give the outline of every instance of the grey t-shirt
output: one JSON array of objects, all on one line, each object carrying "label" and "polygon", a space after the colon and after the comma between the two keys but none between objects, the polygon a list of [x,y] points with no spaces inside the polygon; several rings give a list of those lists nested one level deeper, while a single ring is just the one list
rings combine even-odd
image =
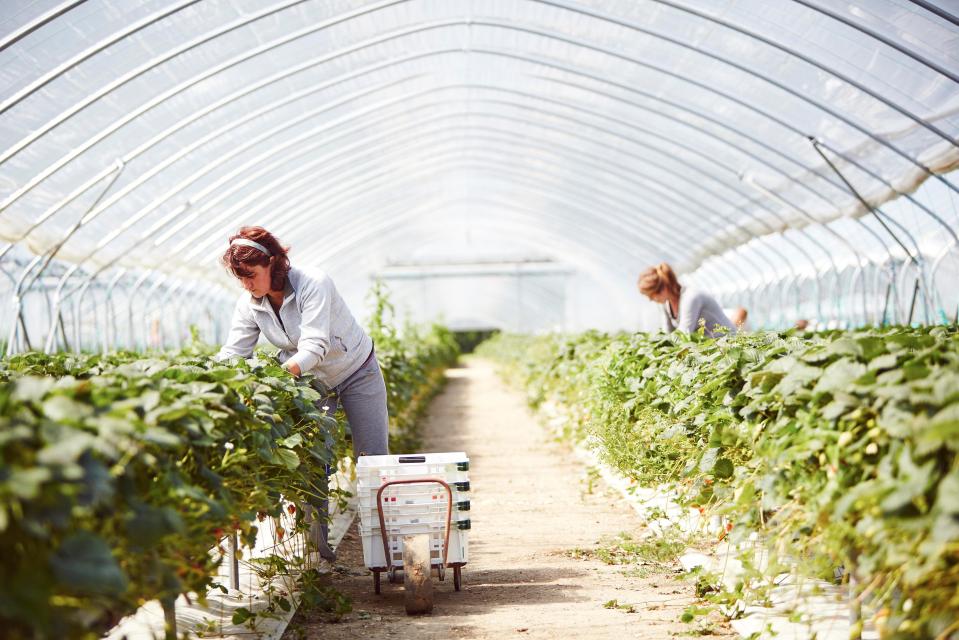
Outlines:
[{"label": "grey t-shirt", "polygon": [[705,335],[709,337],[716,337],[724,332],[735,333],[735,328],[718,303],[713,297],[704,292],[683,287],[681,290],[678,314],[678,319],[671,314],[668,301],[663,304],[666,331],[670,332],[677,329],[689,333],[697,332],[702,320],[705,324]]}]

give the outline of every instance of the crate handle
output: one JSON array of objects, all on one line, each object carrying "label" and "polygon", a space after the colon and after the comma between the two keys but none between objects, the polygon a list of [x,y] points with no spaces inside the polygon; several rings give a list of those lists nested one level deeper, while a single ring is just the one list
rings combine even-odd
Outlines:
[{"label": "crate handle", "polygon": [[426,456],[399,456],[399,463],[424,463],[426,460]]}]

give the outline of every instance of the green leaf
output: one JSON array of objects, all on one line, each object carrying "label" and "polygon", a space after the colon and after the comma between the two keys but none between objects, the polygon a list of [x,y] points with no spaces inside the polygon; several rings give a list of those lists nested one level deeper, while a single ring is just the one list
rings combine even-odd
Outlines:
[{"label": "green leaf", "polygon": [[294,470],[299,466],[300,462],[299,458],[295,452],[284,448],[274,450],[273,454],[276,460],[276,463],[284,466],[290,470]]},{"label": "green leaf", "polygon": [[719,458],[716,463],[713,469],[713,473],[716,477],[725,479],[733,476],[734,468],[733,462],[726,458]]},{"label": "green leaf", "polygon": [[920,428],[915,438],[916,455],[926,455],[945,446],[955,451],[959,451],[959,404],[952,404],[941,410]]},{"label": "green leaf", "polygon": [[43,412],[46,417],[56,422],[75,422],[83,418],[92,414],[93,410],[89,405],[83,404],[65,396],[58,395],[47,399],[43,402],[42,407]]},{"label": "green leaf", "polygon": [[897,366],[898,360],[897,356],[894,354],[886,354],[877,357],[869,361],[868,368],[871,371],[879,371],[891,369]]},{"label": "green leaf", "polygon": [[939,485],[938,492],[938,497],[935,506],[944,512],[950,514],[959,515],[959,470],[955,469],[942,479]]},{"label": "green leaf", "polygon": [[277,441],[277,444],[283,447],[292,448],[300,447],[303,443],[303,439],[302,437],[298,432],[286,438],[281,439]]},{"label": "green leaf", "polygon": [[37,453],[37,461],[45,465],[66,465],[75,463],[82,454],[96,444],[97,440],[94,436],[85,432],[70,428],[63,428],[58,430],[57,437],[53,443],[46,446]]},{"label": "green leaf", "polygon": [[862,358],[871,364],[876,358],[880,357],[887,352],[886,344],[884,340],[873,336],[866,336],[855,339],[861,350]]},{"label": "green leaf", "polygon": [[255,617],[255,614],[245,607],[240,607],[233,612],[232,619],[233,624],[240,625]]},{"label": "green leaf", "polygon": [[879,506],[886,512],[895,512],[912,503],[914,499],[923,494],[928,488],[934,466],[936,460],[932,460],[921,466],[913,462],[911,450],[904,446],[898,459],[898,472],[895,478],[895,489],[883,499]]},{"label": "green leaf", "polygon": [[39,402],[55,384],[55,379],[47,377],[26,376],[16,380],[13,384],[13,388],[12,399],[18,402]]},{"label": "green leaf", "polygon": [[14,468],[7,479],[0,486],[14,496],[27,500],[35,499],[38,495],[42,484],[50,480],[52,476],[51,471],[45,467],[33,467],[31,468]]},{"label": "green leaf", "polygon": [[111,552],[110,548],[104,540],[91,532],[82,531],[65,538],[59,548],[50,559],[51,568],[58,582],[70,591],[85,595],[118,595],[126,589],[127,579]]},{"label": "green leaf", "polygon": [[844,358],[832,363],[823,371],[822,375],[813,390],[814,393],[820,393],[841,391],[846,389],[856,380],[866,373],[866,369],[865,365],[851,360],[847,358]]}]

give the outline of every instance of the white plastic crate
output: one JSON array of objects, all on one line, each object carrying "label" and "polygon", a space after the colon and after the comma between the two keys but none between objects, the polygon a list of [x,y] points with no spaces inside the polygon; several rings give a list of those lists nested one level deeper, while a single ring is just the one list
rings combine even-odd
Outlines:
[{"label": "white plastic crate", "polygon": [[437,477],[450,483],[468,480],[469,460],[464,452],[447,452],[445,453],[427,453],[400,455],[360,456],[356,468],[358,485],[365,487],[380,486],[387,481],[413,479],[420,477]]},{"label": "white plastic crate", "polygon": [[[383,484],[396,480],[439,479],[449,483],[452,492],[453,508],[447,563],[463,563],[467,561],[468,531],[457,526],[469,527],[469,461],[464,452],[434,453],[359,457],[356,467],[361,536],[363,541],[364,560],[367,567],[386,567],[377,508],[377,493]],[[402,565],[403,537],[407,535],[429,534],[432,564],[439,564],[442,558],[442,547],[446,525],[447,491],[439,483],[425,483],[392,485],[385,488],[382,494],[382,506],[389,544],[394,566]],[[466,521],[463,525],[456,524],[459,520]]]},{"label": "white plastic crate", "polygon": [[[382,495],[382,503],[384,507],[438,503],[446,503],[448,494],[442,486],[436,483],[424,484],[392,485],[385,488]],[[356,492],[360,510],[372,509],[375,514],[377,503],[377,494],[380,487],[378,485],[374,487],[357,487]],[[459,490],[456,486],[450,486],[454,505],[469,501],[469,490]],[[466,484],[461,484],[459,488],[466,489]]]},{"label": "white plastic crate", "polygon": [[[374,532],[361,526],[360,531],[363,546],[364,562],[367,567],[387,567],[384,554],[383,545],[378,526]],[[468,531],[456,529],[454,523],[450,531],[447,563],[466,563],[468,559]],[[445,531],[441,528],[437,530],[423,531],[430,535],[431,564],[436,565],[440,564],[442,557],[442,547]],[[389,545],[393,560],[393,565],[402,567],[403,560],[402,556],[403,550],[402,535],[412,535],[417,532],[410,531],[397,535],[389,535]]]}]

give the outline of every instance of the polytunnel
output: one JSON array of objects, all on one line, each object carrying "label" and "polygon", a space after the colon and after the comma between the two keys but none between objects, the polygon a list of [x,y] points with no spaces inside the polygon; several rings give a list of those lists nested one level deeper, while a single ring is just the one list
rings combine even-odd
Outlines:
[{"label": "polytunnel", "polygon": [[959,3],[954,0],[0,0],[0,636],[14,640],[78,638],[535,638],[609,640],[674,637],[959,640]]},{"label": "polytunnel", "polygon": [[522,330],[653,328],[656,314],[636,293],[636,277],[644,267],[668,261],[682,278],[714,293],[725,307],[746,306],[756,327],[786,327],[802,317],[821,327],[954,320],[957,308],[957,182],[950,173],[958,158],[956,7],[916,0],[738,2],[507,0],[336,2],[187,1],[87,2],[5,1],[2,10],[0,133],[0,228],[4,285],[3,335],[11,351],[177,343],[191,322],[216,341],[237,289],[217,261],[229,235],[242,225],[263,225],[292,247],[296,264],[321,266],[333,276],[347,300],[360,307],[372,278],[384,279],[401,309],[417,321],[441,316],[452,326]]}]

